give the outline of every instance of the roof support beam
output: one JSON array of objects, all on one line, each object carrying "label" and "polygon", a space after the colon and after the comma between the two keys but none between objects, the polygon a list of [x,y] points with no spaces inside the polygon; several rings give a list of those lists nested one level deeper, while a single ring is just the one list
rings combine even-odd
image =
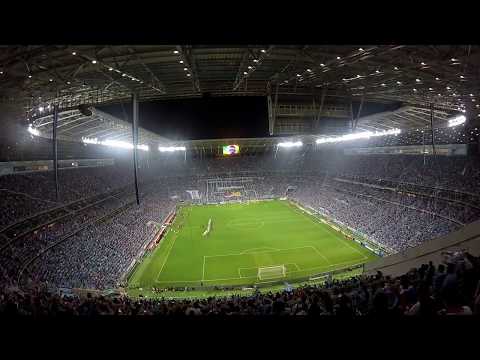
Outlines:
[{"label": "roof support beam", "polygon": [[177,46],[176,48],[180,53],[185,66],[189,69],[192,79],[195,91],[199,93],[202,92],[199,79],[197,66],[196,61],[192,52],[192,46]]}]

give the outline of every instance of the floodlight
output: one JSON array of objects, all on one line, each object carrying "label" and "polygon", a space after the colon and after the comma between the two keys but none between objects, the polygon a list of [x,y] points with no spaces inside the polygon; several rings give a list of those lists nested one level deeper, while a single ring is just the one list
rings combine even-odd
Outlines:
[{"label": "floodlight", "polygon": [[316,144],[328,143],[332,143],[362,139],[367,139],[371,137],[375,137],[391,135],[397,135],[401,133],[401,129],[393,129],[373,132],[369,131],[357,133],[348,134],[341,136],[321,138],[316,140]]},{"label": "floodlight", "polygon": [[35,136],[39,136],[40,134],[40,132],[36,129],[31,126],[33,125],[29,125],[27,129],[27,131],[31,134]]},{"label": "floodlight", "polygon": [[297,142],[281,142],[276,145],[279,147],[289,148],[294,147],[300,147],[304,144],[300,141],[295,141]]},{"label": "floodlight", "polygon": [[448,126],[451,127],[457,126],[466,122],[466,118],[464,115],[460,115],[453,118],[448,121]]},{"label": "floodlight", "polygon": [[159,146],[158,150],[161,152],[169,152],[182,151],[186,151],[186,147],[182,146],[176,147],[172,146],[168,147]]}]

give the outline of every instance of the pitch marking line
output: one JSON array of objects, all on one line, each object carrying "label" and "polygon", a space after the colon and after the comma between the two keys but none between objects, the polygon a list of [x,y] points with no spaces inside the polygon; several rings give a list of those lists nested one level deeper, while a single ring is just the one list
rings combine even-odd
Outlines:
[{"label": "pitch marking line", "polygon": [[[367,259],[368,257],[366,256],[357,249],[353,247],[342,238],[339,236],[336,237],[340,240],[342,240],[340,242],[349,247],[353,250],[361,255],[362,255],[363,259]],[[321,226],[321,225],[317,220],[312,218],[311,216],[307,216],[313,223],[319,226]],[[336,234],[334,235],[338,235],[338,232],[336,231],[327,224],[327,230],[331,232]],[[323,225],[322,228],[323,230]]]},{"label": "pitch marking line", "polygon": [[169,249],[166,256],[161,268],[157,276],[157,280],[156,280],[157,282],[159,278],[167,261],[171,251],[175,243],[178,236],[175,236],[172,242],[172,244]]},{"label": "pitch marking line", "polygon": [[205,255],[203,258],[203,264],[202,277],[202,281],[204,281],[205,275]]},{"label": "pitch marking line", "polygon": [[[198,283],[202,281],[205,282],[221,281],[240,280],[238,279],[240,278],[237,277],[233,278],[213,279],[195,280],[191,280],[187,281],[185,280],[177,281],[179,280],[173,281],[156,281],[157,284],[166,283]],[[302,271],[311,271],[315,269],[326,269],[330,267],[345,264],[349,264],[351,261],[347,262],[345,262],[337,263],[332,265],[316,267],[308,268],[301,270],[295,270],[290,272],[290,274],[295,273]],[[243,277],[239,279],[257,279],[257,277],[255,276],[251,276],[249,277]],[[364,262],[360,262],[358,263],[350,264],[350,266],[355,266],[359,265],[364,264]],[[295,277],[294,279],[288,279],[286,280],[295,281]],[[315,274],[310,275],[314,277]]]},{"label": "pitch marking line", "polygon": [[[282,249],[277,249],[275,250],[258,252],[244,253],[246,251],[240,252],[242,253],[231,254],[211,255],[206,255],[205,257],[209,258],[213,257],[217,257],[234,256],[245,255],[261,253],[277,252],[282,251],[286,251],[293,250],[311,248],[315,248],[312,246],[301,246],[303,247],[298,247]],[[245,251],[252,250],[250,249],[249,249]]]},{"label": "pitch marking line", "polygon": [[[253,248],[242,251],[239,255],[250,254],[258,253],[262,253],[274,251],[281,251],[281,249],[268,247],[260,247],[258,248]],[[260,251],[254,252],[251,250],[256,250],[259,249],[271,249],[266,251]]]},{"label": "pitch marking line", "polygon": [[331,263],[326,256],[323,255],[315,246],[311,246],[317,253],[320,256],[329,264],[331,264]]}]

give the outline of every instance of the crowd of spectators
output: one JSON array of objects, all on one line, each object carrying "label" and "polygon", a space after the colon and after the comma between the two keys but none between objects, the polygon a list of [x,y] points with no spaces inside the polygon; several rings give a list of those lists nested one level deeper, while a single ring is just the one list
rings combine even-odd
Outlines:
[{"label": "crowd of spectators", "polygon": [[372,276],[361,276],[345,280],[331,281],[321,284],[286,288],[284,291],[263,293],[259,291],[247,296],[211,297],[203,299],[180,299],[172,300],[161,298],[148,299],[142,298],[135,299],[121,296],[93,296],[89,293],[85,298],[74,295],[62,295],[48,290],[45,285],[32,282],[27,288],[21,289],[11,286],[0,293],[0,314],[12,316],[21,315],[38,317],[47,316],[65,317],[72,316],[126,315],[133,316],[317,316],[335,316],[346,318],[361,316],[388,318],[406,316],[435,317],[480,314],[480,258],[472,256],[467,252],[459,252],[448,256],[445,263],[435,265],[430,262],[399,277],[385,276],[380,272]]},{"label": "crowd of spectators", "polygon": [[[213,158],[152,162],[148,168],[141,169],[141,206],[127,206],[134,198],[133,189],[83,210],[73,211],[71,215],[12,241],[4,234],[0,236],[2,267],[2,284],[12,284],[25,263],[43,251],[25,273],[33,281],[47,282],[63,287],[89,287],[102,289],[115,287],[133,260],[152,237],[155,229],[147,225],[149,221],[158,222],[165,218],[178,202],[193,200],[186,190],[197,190],[204,199],[206,194],[206,179],[248,175],[255,177],[255,190],[260,198],[286,196],[320,211],[395,251],[402,251],[448,233],[480,217],[480,209],[476,206],[480,192],[480,165],[476,157],[437,157],[376,155],[368,156],[346,156],[333,152],[307,153],[303,151],[281,152],[261,155],[218,159]],[[132,179],[130,168],[118,166],[62,170],[60,178],[62,195],[60,202],[56,203],[52,193],[53,183],[51,173],[43,172],[0,176],[0,188],[8,189],[7,206],[1,210],[7,214],[1,218],[0,225],[8,226],[21,218],[91,196],[96,196],[129,185]],[[115,209],[126,207],[117,214],[109,216]],[[98,222],[105,215],[107,220]],[[413,195],[420,191],[423,195]]]}]

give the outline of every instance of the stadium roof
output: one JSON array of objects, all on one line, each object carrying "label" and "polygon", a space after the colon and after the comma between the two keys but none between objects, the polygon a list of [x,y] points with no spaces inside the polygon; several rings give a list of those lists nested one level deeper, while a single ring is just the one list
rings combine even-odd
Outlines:
[{"label": "stadium roof", "polygon": [[[12,46],[0,48],[0,98],[2,102],[18,104],[31,122],[48,114],[48,105],[58,104],[62,111],[74,111],[65,116],[72,116],[80,104],[96,105],[126,101],[133,92],[137,92],[141,101],[200,97],[206,94],[213,96],[271,96],[271,103],[277,117],[283,116],[281,110],[293,105],[301,107],[301,117],[310,111],[322,117],[328,106],[335,104],[338,116],[349,118],[360,126],[378,130],[390,127],[412,127],[424,122],[422,113],[428,110],[431,102],[444,118],[465,110],[468,118],[477,118],[480,100],[479,85],[480,46],[424,46],[385,45],[345,46],[276,45],[248,46],[222,45],[215,46],[189,45],[133,46]],[[373,104],[396,105],[398,112],[363,120],[362,105]],[[356,111],[352,106],[353,101],[358,105]]]}]

